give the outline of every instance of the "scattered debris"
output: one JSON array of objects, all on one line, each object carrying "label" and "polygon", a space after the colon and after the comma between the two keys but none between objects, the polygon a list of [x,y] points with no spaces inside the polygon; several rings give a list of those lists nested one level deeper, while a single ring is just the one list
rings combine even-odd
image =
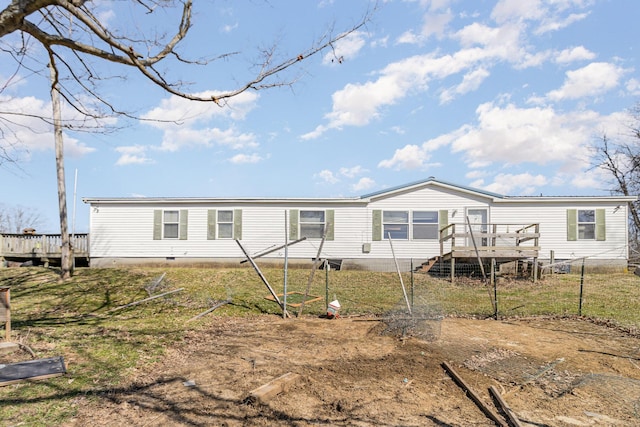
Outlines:
[{"label": "scattered debris", "polygon": [[169,291],[168,291],[161,294],[157,295],[137,301],[124,305],[116,307],[108,311],[107,313],[115,312],[115,311],[130,307],[155,299],[174,293],[184,290],[184,288],[181,288]]},{"label": "scattered debris", "polygon": [[279,394],[287,391],[292,383],[296,381],[301,375],[289,372],[251,391],[248,397],[244,399],[244,403],[249,404],[261,403],[264,404]]},{"label": "scattered debris", "polygon": [[27,380],[37,380],[50,378],[60,376],[66,373],[66,369],[63,358],[59,357],[48,358],[8,364],[0,364],[0,386],[5,386]]},{"label": "scattered debris", "polygon": [[196,383],[195,380],[188,380],[183,382],[183,386],[188,387],[195,387]]},{"label": "scattered debris", "polygon": [[331,319],[335,317],[335,318],[339,317],[339,311],[341,307],[341,306],[338,300],[334,300],[328,304],[327,311],[327,318]]},{"label": "scattered debris", "polygon": [[216,304],[212,307],[205,311],[187,320],[187,323],[198,319],[212,312],[223,305],[229,304],[233,301],[231,299],[227,299],[227,300],[220,302]]},{"label": "scattered debris", "polygon": [[151,297],[156,290],[156,289],[162,282],[166,274],[167,273],[163,273],[160,277],[156,279],[149,284],[145,286],[145,289],[149,295]]}]

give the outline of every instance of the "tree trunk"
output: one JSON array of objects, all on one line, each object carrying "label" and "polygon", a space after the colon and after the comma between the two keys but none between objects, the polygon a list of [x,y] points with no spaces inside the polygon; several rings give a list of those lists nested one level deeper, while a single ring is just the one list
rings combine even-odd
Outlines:
[{"label": "tree trunk", "polygon": [[53,55],[50,51],[50,63],[49,65],[51,77],[51,94],[53,117],[55,147],[56,161],[57,181],[59,208],[61,240],[61,280],[68,280],[71,276],[71,251],[69,234],[68,229],[68,223],[64,161],[64,154],[60,97],[58,89],[58,75]]}]

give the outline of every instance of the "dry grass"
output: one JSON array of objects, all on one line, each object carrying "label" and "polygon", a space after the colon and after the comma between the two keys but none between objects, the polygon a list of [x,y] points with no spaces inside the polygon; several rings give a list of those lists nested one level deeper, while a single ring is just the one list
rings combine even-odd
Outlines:
[{"label": "dry grass", "polygon": [[[57,425],[74,415],[77,398],[97,396],[117,390],[125,378],[131,378],[162,356],[167,347],[179,346],[187,331],[200,328],[216,316],[281,315],[281,308],[267,298],[269,291],[251,268],[173,268],[79,269],[72,280],[59,284],[56,271],[42,268],[0,269],[0,286],[10,286],[12,299],[12,325],[14,339],[31,347],[39,357],[64,356],[70,375],[47,381],[0,387],[0,418],[4,425]],[[397,274],[359,271],[317,271],[309,294],[323,296],[321,301],[306,304],[303,315],[318,316],[326,312],[326,300],[338,299],[342,305],[341,315],[381,315],[406,305]],[[544,279],[535,284],[530,281],[502,282],[498,288],[498,306],[500,316],[578,315],[581,277],[574,273]],[[404,280],[406,293],[416,312],[483,317],[494,315],[488,288],[477,281],[462,281],[456,284],[429,276],[405,273]],[[582,315],[633,330],[640,326],[640,277],[628,274],[590,274],[584,277]],[[291,269],[287,275],[288,291],[305,292],[310,270]],[[264,268],[263,273],[276,292],[283,293],[284,275],[282,269]],[[148,297],[179,288],[183,291],[117,311],[113,309]],[[217,303],[229,299],[233,302],[194,322],[187,321]],[[30,358],[27,353],[0,356],[0,363]],[[148,287],[164,273],[164,279],[154,290]]]}]

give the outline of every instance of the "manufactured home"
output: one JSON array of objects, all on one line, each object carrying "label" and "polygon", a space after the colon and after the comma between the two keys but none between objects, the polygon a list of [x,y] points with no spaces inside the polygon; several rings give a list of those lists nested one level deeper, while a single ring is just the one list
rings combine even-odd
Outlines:
[{"label": "manufactured home", "polygon": [[590,197],[506,196],[430,178],[425,180],[353,198],[143,198],[83,198],[90,207],[90,234],[89,250],[91,266],[119,266],[129,264],[234,264],[246,259],[245,252],[263,262],[283,262],[286,253],[288,263],[311,263],[320,254],[320,258],[334,260],[344,269],[394,270],[395,263],[425,265],[446,259],[453,268],[455,261],[489,259],[501,262],[520,260],[547,263],[553,260],[584,259],[586,265],[602,265],[623,269],[628,265],[628,206],[636,197],[614,196]]}]

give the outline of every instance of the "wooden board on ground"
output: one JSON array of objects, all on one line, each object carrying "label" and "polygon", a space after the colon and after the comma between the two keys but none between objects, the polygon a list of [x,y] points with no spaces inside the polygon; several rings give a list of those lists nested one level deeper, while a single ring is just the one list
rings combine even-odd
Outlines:
[{"label": "wooden board on ground", "polygon": [[0,290],[0,324],[4,322],[5,336],[4,340],[9,341],[11,338],[11,327],[10,304],[10,288],[2,287]]},{"label": "wooden board on ground", "polygon": [[20,346],[16,343],[12,342],[0,342],[0,354],[3,354],[13,352],[18,350]]},{"label": "wooden board on ground", "polygon": [[63,357],[57,357],[33,360],[8,364],[0,364],[0,386],[4,386],[27,380],[37,380],[55,377],[66,373]]},{"label": "wooden board on ground", "polygon": [[258,402],[264,404],[279,394],[287,391],[290,385],[300,377],[301,375],[289,372],[251,391],[245,401],[249,403],[256,403]]}]

